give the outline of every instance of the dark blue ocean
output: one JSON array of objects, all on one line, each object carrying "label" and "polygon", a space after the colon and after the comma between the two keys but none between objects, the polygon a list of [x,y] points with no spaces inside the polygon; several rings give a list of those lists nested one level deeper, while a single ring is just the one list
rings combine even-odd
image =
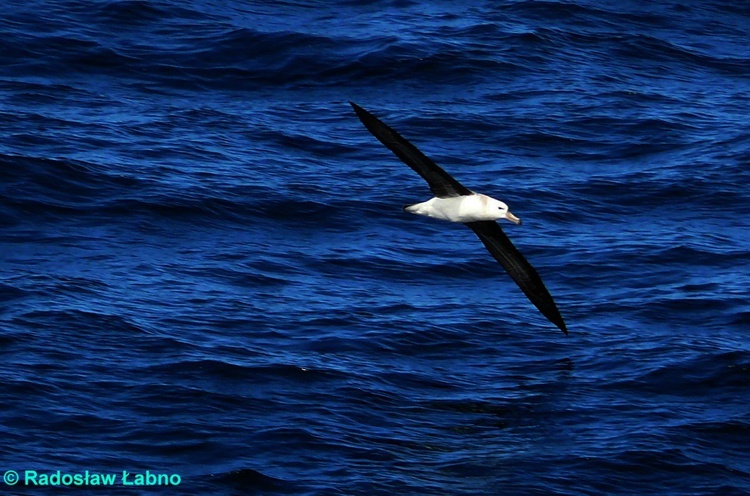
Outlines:
[{"label": "dark blue ocean", "polygon": [[[102,476],[116,477],[100,494],[271,495],[750,495],[750,8],[745,1],[409,1],[270,2],[207,0],[5,0],[0,24],[0,494],[88,494]],[[354,116],[349,99],[381,117],[466,186],[505,201],[524,224],[501,226],[540,273],[571,330],[566,337],[537,311],[467,227],[403,213],[402,206],[432,197],[424,181],[379,143]]]}]

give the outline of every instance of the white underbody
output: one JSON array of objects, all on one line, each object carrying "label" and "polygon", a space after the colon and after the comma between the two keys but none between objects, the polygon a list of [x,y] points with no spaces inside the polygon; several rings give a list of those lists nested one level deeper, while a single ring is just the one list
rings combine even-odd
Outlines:
[{"label": "white underbody", "polygon": [[494,220],[505,217],[508,208],[504,203],[482,194],[472,194],[472,195],[444,198],[433,198],[427,201],[409,206],[405,208],[407,212],[453,222],[466,223],[470,222]]}]

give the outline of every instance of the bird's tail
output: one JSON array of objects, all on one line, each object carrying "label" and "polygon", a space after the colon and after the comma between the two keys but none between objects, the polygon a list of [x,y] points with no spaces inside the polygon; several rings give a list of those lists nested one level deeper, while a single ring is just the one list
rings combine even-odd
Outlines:
[{"label": "bird's tail", "polygon": [[417,204],[404,204],[403,207],[403,211],[410,212],[411,214],[412,210],[412,206],[413,207]]}]

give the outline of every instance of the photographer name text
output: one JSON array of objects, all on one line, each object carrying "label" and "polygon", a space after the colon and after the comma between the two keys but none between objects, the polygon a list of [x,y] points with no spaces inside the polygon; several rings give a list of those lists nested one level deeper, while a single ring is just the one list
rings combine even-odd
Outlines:
[{"label": "photographer name text", "polygon": [[22,484],[26,486],[112,486],[116,485],[127,486],[177,486],[182,482],[181,475],[173,473],[163,473],[147,471],[143,472],[130,472],[123,470],[122,472],[108,473],[91,472],[87,470],[83,472],[65,472],[60,470],[47,472],[32,470],[24,470],[19,473],[13,470],[7,470],[2,478],[7,485]]}]

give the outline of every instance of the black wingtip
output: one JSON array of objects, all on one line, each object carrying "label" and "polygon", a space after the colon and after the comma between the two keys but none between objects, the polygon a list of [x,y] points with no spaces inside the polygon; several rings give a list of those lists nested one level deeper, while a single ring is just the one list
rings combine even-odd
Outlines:
[{"label": "black wingtip", "polygon": [[349,103],[355,112],[355,113],[360,120],[364,123],[370,118],[370,113],[355,103],[351,101],[349,101]]},{"label": "black wingtip", "polygon": [[553,312],[544,312],[545,317],[552,323],[557,327],[567,336],[568,334],[568,330],[566,325],[559,312],[555,306]]},{"label": "black wingtip", "polygon": [[568,330],[566,325],[559,311],[555,305],[553,310],[551,311],[544,312],[544,314],[548,319],[552,323],[556,326],[567,336],[568,334]]}]

